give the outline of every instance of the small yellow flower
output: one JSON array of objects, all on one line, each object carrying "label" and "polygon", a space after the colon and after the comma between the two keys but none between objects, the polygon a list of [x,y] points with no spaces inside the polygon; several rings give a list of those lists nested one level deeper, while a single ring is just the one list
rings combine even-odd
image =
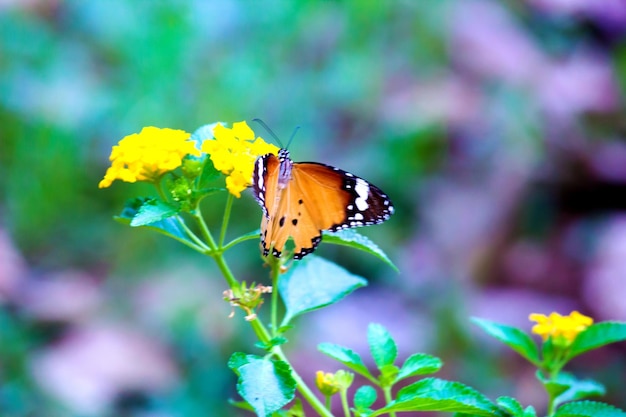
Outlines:
[{"label": "small yellow flower", "polygon": [[276,145],[269,144],[259,137],[255,139],[255,134],[245,121],[234,123],[232,128],[228,128],[218,123],[213,130],[214,139],[205,140],[202,145],[202,151],[208,154],[216,169],[227,175],[226,186],[230,193],[239,198],[244,189],[251,185],[255,161],[260,156],[270,153],[277,154],[279,149]]},{"label": "small yellow flower", "polygon": [[354,378],[354,374],[350,372],[342,370],[339,370],[334,373],[325,373],[322,371],[317,371],[316,376],[316,386],[323,395],[329,397],[341,391],[347,390],[351,385]]},{"label": "small yellow flower", "polygon": [[335,377],[334,373],[325,373],[321,370],[316,372],[316,378],[315,382],[318,389],[323,395],[327,396],[331,396],[339,392],[340,390],[339,386],[336,384]]},{"label": "small yellow flower", "polygon": [[553,311],[549,316],[535,313],[529,315],[529,320],[537,322],[533,327],[532,332],[541,336],[544,341],[551,337],[557,344],[564,345],[568,345],[572,343],[580,333],[584,331],[593,324],[593,319],[581,314],[577,311],[573,311],[569,316],[563,316]]},{"label": "small yellow flower", "polygon": [[99,188],[109,187],[115,179],[127,182],[146,181],[154,181],[163,174],[179,167],[182,163],[183,158],[187,155],[200,156],[200,151],[196,149],[194,141],[189,140],[190,134],[184,131],[166,128],[144,127],[140,133],[126,136],[117,145],[113,146],[110,158],[111,164],[104,177],[99,184]]}]

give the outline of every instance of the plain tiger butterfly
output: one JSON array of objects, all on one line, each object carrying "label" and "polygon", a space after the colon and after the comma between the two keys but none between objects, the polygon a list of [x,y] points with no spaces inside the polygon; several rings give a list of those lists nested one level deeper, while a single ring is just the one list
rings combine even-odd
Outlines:
[{"label": "plain tiger butterfly", "polygon": [[274,257],[280,257],[288,238],[292,236],[295,246],[293,259],[299,259],[313,252],[322,239],[322,231],[336,231],[347,228],[377,224],[387,220],[394,213],[394,208],[388,196],[376,186],[350,173],[328,165],[314,162],[305,162],[293,163],[286,149],[281,149],[277,155],[267,154],[256,159],[252,186],[254,194],[263,211],[261,227],[261,242],[265,257],[271,250]]}]

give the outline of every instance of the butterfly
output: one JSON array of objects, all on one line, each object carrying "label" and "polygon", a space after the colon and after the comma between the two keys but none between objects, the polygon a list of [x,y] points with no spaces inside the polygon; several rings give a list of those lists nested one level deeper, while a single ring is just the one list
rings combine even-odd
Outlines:
[{"label": "butterfly", "polygon": [[380,223],[388,219],[394,211],[391,200],[382,190],[363,179],[341,169],[315,162],[302,162],[294,163],[286,149],[281,149],[277,155],[267,154],[258,158],[255,163],[252,186],[254,195],[263,211],[261,226],[261,242],[264,257],[268,255],[271,249],[274,257],[280,257],[287,241],[291,236],[295,245],[293,259],[300,259],[314,251],[322,239],[322,231],[337,231],[343,229]]}]

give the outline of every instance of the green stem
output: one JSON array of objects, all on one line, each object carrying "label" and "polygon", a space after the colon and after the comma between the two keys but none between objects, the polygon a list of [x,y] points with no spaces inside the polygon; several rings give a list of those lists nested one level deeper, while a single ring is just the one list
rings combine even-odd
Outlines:
[{"label": "green stem", "polygon": [[[331,413],[311,390],[293,368],[282,350],[279,346],[274,346],[271,352],[279,359],[287,363],[292,370],[292,376],[296,382],[298,391],[300,394],[321,417],[333,417]],[[271,339],[270,334],[260,320],[257,318],[249,322],[251,325],[255,333],[261,342],[268,343]]]},{"label": "green stem", "polygon": [[[178,238],[173,236],[172,237],[182,243],[197,250],[202,253],[210,254],[212,248],[210,248],[190,230],[187,226],[185,222],[180,215],[176,215],[175,218],[178,223],[188,236],[196,245],[193,245],[183,239]],[[153,183],[156,189],[158,194],[162,201],[167,203],[169,201],[167,198],[162,186],[161,179]]]},{"label": "green stem", "polygon": [[[384,386],[382,387],[383,391],[385,400],[386,405],[387,405],[392,401],[391,386]],[[396,413],[392,411],[389,414],[390,417],[396,417]]]},{"label": "green stem", "polygon": [[[235,278],[227,264],[222,253],[217,253],[212,255],[212,256],[226,280],[230,288],[233,289],[239,286],[239,282]],[[270,340],[268,338],[266,342]]]},{"label": "green stem", "polygon": [[238,237],[234,239],[225,245],[222,246],[221,249],[224,253],[226,251],[237,244],[249,240],[253,240],[253,239],[258,241],[259,237],[259,233],[258,230]]},{"label": "green stem", "polygon": [[200,247],[200,252],[211,255],[217,248],[207,246],[207,244],[200,239],[196,234],[191,231],[185,222],[180,215],[176,215],[175,217],[178,223],[188,236],[194,243]]},{"label": "green stem", "polygon": [[202,215],[199,207],[191,213],[192,214],[200,227],[200,230],[209,247],[213,251],[218,251],[218,247]]},{"label": "green stem", "polygon": [[225,236],[229,221],[232,208],[233,200],[234,198],[232,194],[228,193],[222,224],[218,243],[220,248],[222,248],[224,243]]},{"label": "green stem", "polygon": [[556,397],[553,394],[549,393],[549,400],[547,410],[547,416],[549,417],[553,415],[554,411],[554,401]]},{"label": "green stem", "polygon": [[159,178],[158,181],[156,181],[153,183],[156,189],[158,194],[164,202],[168,202],[168,200],[165,195],[161,182],[161,179],[163,178]]},{"label": "green stem", "polygon": [[[230,215],[230,210],[232,203],[232,198],[229,196],[226,208],[227,214],[225,213],[219,240],[220,246],[217,245],[213,237],[200,212],[199,208],[192,213],[199,225],[202,234],[212,252],[209,253],[215,261],[226,280],[230,288],[236,288],[239,284],[229,267],[224,258],[222,245],[227,223]],[[292,376],[295,380],[297,389],[301,395],[321,417],[333,417],[331,413],[324,406],[302,379],[295,371],[280,347],[275,345],[270,352],[278,358],[288,364],[292,372]],[[272,280],[274,287],[272,293],[272,318],[273,332],[276,333],[277,313],[277,289],[276,285],[280,271],[280,261],[277,260],[272,266]],[[268,344],[272,337],[258,317],[250,322],[252,327],[259,340],[263,343]]]},{"label": "green stem", "polygon": [[325,395],[325,408],[330,411],[332,407],[332,403],[331,402],[332,396],[330,395]]},{"label": "green stem", "polygon": [[278,282],[280,275],[280,269],[281,265],[279,260],[275,259],[271,262],[272,293],[271,306],[271,330],[274,337],[278,335]]},{"label": "green stem", "polygon": [[347,389],[342,389],[340,392],[341,401],[343,410],[345,417],[350,417],[351,415],[348,402],[347,395]]}]

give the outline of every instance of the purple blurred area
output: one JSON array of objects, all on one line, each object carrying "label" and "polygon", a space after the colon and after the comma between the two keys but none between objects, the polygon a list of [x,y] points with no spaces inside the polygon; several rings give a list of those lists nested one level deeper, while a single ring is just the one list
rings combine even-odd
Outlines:
[{"label": "purple blurred area", "polygon": [[[263,119],[286,138],[296,125],[302,126],[291,152],[295,160],[318,160],[359,174],[383,188],[395,203],[396,213],[388,223],[363,230],[400,268],[399,274],[366,255],[322,245],[318,253],[367,278],[371,284],[332,306],[303,316],[288,334],[287,352],[306,381],[313,381],[316,370],[335,371],[339,367],[316,350],[318,342],[342,343],[367,358],[367,323],[382,323],[398,341],[401,360],[418,350],[440,356],[446,362],[441,376],[473,385],[494,399],[507,394],[541,411],[547,401],[529,365],[471,325],[473,315],[530,330],[529,314],[578,311],[600,320],[626,320],[626,136],[624,90],[626,86],[626,3],[621,0],[529,0],[522,2],[451,0],[432,2],[269,2],[264,5],[233,1],[96,2],[29,0],[0,0],[0,405],[0,415],[117,416],[165,417],[238,414],[226,401],[235,397],[235,375],[225,366],[232,351],[260,354],[241,310],[230,320],[231,307],[221,299],[226,284],[210,261],[163,237],[128,229],[112,221],[128,197],[152,192],[138,185],[116,184],[109,190],[97,190],[112,144],[147,125],[192,130],[208,122]],[[599,379],[607,386],[607,401],[625,409],[626,353],[623,343],[577,358],[570,370]],[[245,244],[229,260],[239,278],[268,283],[255,244]],[[261,214],[250,194],[236,202],[230,233],[235,236],[255,229]],[[209,222],[219,222],[222,200],[206,208]],[[269,299],[260,314],[268,314]]]}]

